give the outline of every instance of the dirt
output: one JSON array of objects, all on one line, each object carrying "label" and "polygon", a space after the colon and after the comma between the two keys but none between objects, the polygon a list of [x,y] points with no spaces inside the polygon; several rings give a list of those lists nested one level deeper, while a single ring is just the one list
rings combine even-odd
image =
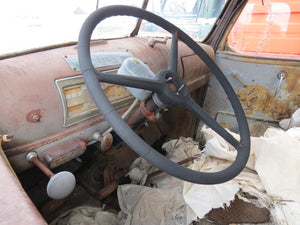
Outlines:
[{"label": "dirt", "polygon": [[268,126],[267,126],[262,123],[255,122],[253,123],[249,123],[249,129],[251,137],[258,137],[263,136],[265,132],[268,128]]},{"label": "dirt", "polygon": [[214,209],[207,214],[204,219],[199,220],[192,225],[227,225],[235,223],[240,224],[246,223],[251,224],[262,224],[270,222],[270,213],[268,209],[264,208],[260,208],[253,204],[241,200],[236,197],[229,207]]}]

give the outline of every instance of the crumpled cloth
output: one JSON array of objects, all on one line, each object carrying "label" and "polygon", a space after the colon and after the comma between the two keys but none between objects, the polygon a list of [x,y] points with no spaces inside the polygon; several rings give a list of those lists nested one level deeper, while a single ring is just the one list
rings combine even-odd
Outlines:
[{"label": "crumpled cloth", "polygon": [[300,127],[300,108],[298,108],[292,115],[292,117],[288,119],[284,119],[279,122],[280,127],[284,130],[288,130],[289,128],[296,127]]},{"label": "crumpled cloth", "polygon": [[120,225],[120,224],[119,220],[115,214],[103,211],[100,207],[80,206],[81,207],[76,207],[62,214],[57,218],[50,223],[50,225]]},{"label": "crumpled cloth", "polygon": [[[148,162],[141,158],[137,158],[134,162],[131,167],[129,174],[133,184],[123,185],[118,187],[118,198],[121,211],[125,225],[155,224],[156,225],[179,225],[188,224],[192,221],[187,221],[187,214],[189,210],[183,198],[182,192],[183,190],[183,181],[165,174],[157,175],[151,182],[152,187],[140,186],[135,184],[140,184],[144,185],[148,174],[149,174],[158,169],[152,167]],[[167,152],[167,157],[176,162],[177,162],[200,153],[198,143],[193,141],[192,138],[187,138],[181,137],[181,138],[174,140],[165,143],[162,147]]]},{"label": "crumpled cloth", "polygon": [[[162,149],[166,150],[167,155],[166,156],[171,160],[175,162],[178,162],[187,158],[195,155],[200,153],[199,147],[197,142],[193,141],[193,139],[191,138],[180,137],[179,139],[175,139],[167,142],[162,145]],[[130,171],[128,174],[133,184],[137,184],[144,185],[146,181],[148,175],[157,170],[157,168],[153,167],[152,166],[152,165],[142,158],[140,157],[133,162],[131,166]]]},{"label": "crumpled cloth", "polygon": [[[299,224],[300,218],[300,127],[295,127],[285,131],[275,128],[268,128],[263,137],[251,137],[251,148],[250,157],[246,167],[236,178],[223,184],[214,185],[208,186],[204,185],[192,184],[185,181],[184,188],[184,199],[194,212],[194,217],[202,218],[212,208],[222,207],[222,202],[227,205],[229,200],[233,200],[236,193],[237,188],[254,196],[258,198],[258,206],[268,207],[271,211],[274,224]],[[200,159],[195,161],[191,167],[193,169],[204,172],[220,171],[229,166],[236,156],[236,150],[217,134],[212,129],[204,127],[202,131],[207,140],[204,152]],[[231,132],[236,139],[240,139],[238,135]]]},{"label": "crumpled cloth", "polygon": [[127,215],[125,225],[155,224],[156,225],[183,225],[185,220],[184,215],[185,203],[182,197],[178,192],[163,188],[151,188],[149,187],[131,184],[119,186],[117,193],[120,207],[123,213]]}]

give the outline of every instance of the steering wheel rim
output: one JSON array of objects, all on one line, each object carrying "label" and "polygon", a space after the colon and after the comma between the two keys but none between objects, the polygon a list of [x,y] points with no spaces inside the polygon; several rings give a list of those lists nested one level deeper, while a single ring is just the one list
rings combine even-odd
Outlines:
[{"label": "steering wheel rim", "polygon": [[[86,20],[82,26],[79,36],[78,45],[78,53],[80,66],[87,88],[99,110],[118,135],[138,154],[154,166],[171,175],[183,180],[200,184],[216,184],[225,182],[237,176],[243,169],[248,161],[250,150],[250,137],[247,120],[241,105],[233,89],[223,73],[215,63],[202,48],[181,30],[174,25],[162,18],[148,11],[135,7],[118,5],[101,8],[93,12]],[[178,38],[188,46],[202,59],[215,75],[228,97],[236,115],[240,134],[240,142],[237,141],[190,98],[186,87],[183,95],[179,96],[179,98],[184,107],[193,112],[199,119],[203,120],[233,146],[237,151],[237,155],[235,161],[227,168],[218,172],[208,173],[195,171],[179,165],[159,153],[140,138],[126,123],[115,110],[106,96],[98,82],[107,82],[132,87],[149,89],[155,92],[163,99],[164,96],[170,94],[170,90],[162,91],[156,87],[163,84],[166,85],[166,74],[171,71],[176,78],[177,62],[171,54],[177,54],[178,46],[173,50]],[[112,76],[99,73],[93,66],[90,53],[90,41],[92,33],[98,23],[110,16],[131,16],[143,19],[158,25],[173,34],[171,51],[170,55],[168,71],[159,73],[160,79],[156,81],[148,79],[142,79],[125,77],[123,81],[123,75],[119,76]],[[184,81],[179,79],[179,83]],[[170,105],[175,105],[171,101]],[[151,83],[148,86],[147,82]]]}]

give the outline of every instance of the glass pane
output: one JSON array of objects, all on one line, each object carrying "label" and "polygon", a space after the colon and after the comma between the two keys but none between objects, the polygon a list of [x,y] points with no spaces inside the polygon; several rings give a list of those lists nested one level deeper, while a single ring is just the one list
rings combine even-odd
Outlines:
[{"label": "glass pane", "polygon": [[227,40],[227,44],[233,51],[255,55],[272,56],[299,57],[300,53],[300,1],[294,0],[285,1],[273,0],[250,0],[246,5],[230,33]]},{"label": "glass pane", "polygon": [[[147,10],[151,11],[169,21],[177,26],[196,40],[200,41],[206,38],[206,37],[214,25],[222,10],[227,0],[191,0],[187,1],[181,0],[150,0],[148,4]],[[167,36],[171,35],[161,28],[153,24],[146,21],[143,21],[139,34],[139,35],[144,36],[152,36],[161,37]]]}]

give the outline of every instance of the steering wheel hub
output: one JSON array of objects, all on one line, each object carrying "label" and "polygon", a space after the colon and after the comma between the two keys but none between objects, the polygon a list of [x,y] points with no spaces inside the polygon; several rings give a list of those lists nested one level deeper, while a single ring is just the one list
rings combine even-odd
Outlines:
[{"label": "steering wheel hub", "polygon": [[164,108],[168,106],[175,106],[182,105],[185,100],[185,98],[189,96],[189,91],[187,86],[183,79],[177,74],[179,73],[166,69],[168,70],[163,70],[158,73],[156,77],[160,80],[162,81],[162,87],[160,91],[155,93],[153,98],[156,104],[161,107]]}]

